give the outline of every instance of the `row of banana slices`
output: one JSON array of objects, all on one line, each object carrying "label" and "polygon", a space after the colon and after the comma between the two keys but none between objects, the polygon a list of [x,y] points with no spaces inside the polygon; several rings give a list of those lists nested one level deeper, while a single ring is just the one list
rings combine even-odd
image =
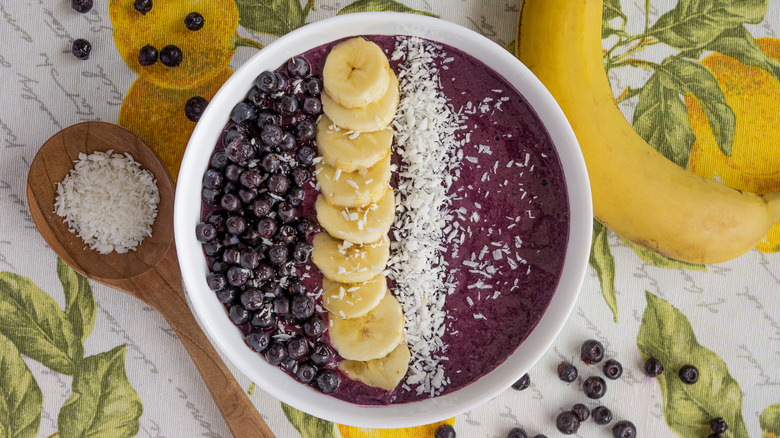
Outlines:
[{"label": "row of banana slices", "polygon": [[316,140],[322,160],[317,164],[316,173],[321,193],[316,201],[315,208],[318,221],[325,232],[316,235],[313,242],[312,260],[323,274],[323,304],[330,314],[330,340],[343,360],[338,367],[350,377],[370,386],[392,391],[406,374],[411,354],[404,339],[404,317],[400,303],[388,290],[387,281],[383,273],[389,258],[389,240],[387,234],[393,222],[395,210],[395,196],[390,186],[393,131],[390,125],[399,104],[398,80],[381,48],[358,36],[335,45],[327,56],[323,69],[324,92],[322,98],[324,116],[319,120]]}]

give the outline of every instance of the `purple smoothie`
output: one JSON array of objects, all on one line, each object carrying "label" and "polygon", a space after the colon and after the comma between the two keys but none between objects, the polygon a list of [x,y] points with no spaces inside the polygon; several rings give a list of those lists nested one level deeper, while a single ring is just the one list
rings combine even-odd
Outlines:
[{"label": "purple smoothie", "polygon": [[[445,242],[444,259],[450,267],[450,281],[459,285],[445,300],[446,330],[442,337],[445,375],[448,382],[436,395],[452,392],[473,382],[499,365],[526,339],[544,313],[558,284],[564,260],[569,228],[569,206],[561,164],[549,137],[534,111],[507,81],[476,59],[454,48],[439,44],[446,55],[436,60],[442,89],[453,112],[460,114],[465,129],[458,134],[464,143],[457,177],[449,188],[450,210],[465,231]],[[340,374],[342,383],[330,395],[353,403],[370,405],[411,402],[429,397],[402,383],[392,394],[351,380]],[[327,312],[321,306],[321,273],[310,261],[298,267],[298,276],[318,302],[317,313],[327,321]],[[302,54],[311,64],[313,74],[320,76],[325,58],[335,41]],[[300,216],[315,217],[313,207],[317,192],[313,182],[306,186],[306,199],[298,210]],[[369,36],[390,56],[395,49],[396,36]],[[213,209],[205,204],[202,210],[204,219]],[[335,369],[340,358],[336,357],[326,368]],[[394,152],[393,163],[402,166],[399,156]],[[285,325],[286,332],[297,333],[296,327]],[[397,171],[390,185],[398,187]],[[250,324],[238,326],[246,334]],[[398,71],[398,61],[390,63]],[[220,141],[215,150],[224,148]],[[296,120],[285,120],[288,125]]]}]

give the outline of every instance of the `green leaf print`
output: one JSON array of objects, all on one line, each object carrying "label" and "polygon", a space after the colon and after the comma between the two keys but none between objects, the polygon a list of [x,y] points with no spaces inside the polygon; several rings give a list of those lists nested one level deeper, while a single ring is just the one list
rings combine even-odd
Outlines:
[{"label": "green leaf print", "polygon": [[767,0],[746,0],[742,1],[724,0],[678,0],[677,4],[674,9],[662,15],[650,28],[648,36],[656,38],[662,42],[680,50],[687,50],[701,48],[717,38],[723,31],[745,23],[758,24],[763,20],[767,10]]},{"label": "green leaf print", "polygon": [[116,438],[137,436],[140,426],[139,419],[143,410],[140,398],[127,379],[125,367],[125,359],[126,345],[121,345],[107,352],[85,358],[73,378],[72,393],[65,402],[58,415],[59,434],[64,437],[109,437]]},{"label": "green leaf print", "polygon": [[10,340],[0,335],[0,437],[31,438],[37,435],[41,420],[43,398],[41,390],[20,353]]},{"label": "green leaf print", "polygon": [[635,130],[640,136],[663,155],[680,166],[686,167],[692,147],[695,141],[695,136],[690,126],[687,116],[687,110],[679,95],[681,90],[674,88],[670,88],[670,84],[664,80],[664,74],[657,70],[642,88],[640,92],[632,123]]},{"label": "green leaf print", "polygon": [[770,73],[780,80],[780,64],[769,56],[761,48],[749,32],[744,26],[737,26],[722,33],[705,48],[708,50],[715,51],[734,58],[743,63],[749,66],[760,68]]},{"label": "green leaf print", "polygon": [[608,228],[594,219],[593,224],[593,238],[590,256],[589,263],[595,270],[597,274],[601,288],[602,294],[606,302],[613,314],[613,318],[616,324],[618,321],[618,312],[615,285],[615,262],[608,243]]},{"label": "green leaf print", "polygon": [[369,12],[384,11],[410,13],[435,17],[437,17],[437,15],[421,10],[416,10],[394,0],[358,0],[351,3],[340,10],[337,15],[359,12]]},{"label": "green leaf print", "polygon": [[302,438],[337,438],[335,425],[331,422],[312,416],[294,408],[282,402],[281,404],[282,409],[288,420],[299,433]]},{"label": "green leaf print", "polygon": [[71,268],[59,258],[57,260],[57,274],[63,288],[66,300],[65,313],[66,317],[70,322],[76,337],[80,339],[83,344],[93,330],[96,317],[96,305],[88,279],[75,271]]},{"label": "green leaf print", "polygon": [[603,21],[610,21],[616,18],[620,18],[624,21],[627,21],[627,17],[623,12],[620,0],[604,0],[603,13]]},{"label": "green leaf print", "polygon": [[276,36],[282,36],[304,25],[307,18],[299,0],[235,0],[239,13],[239,24],[247,29],[258,33]]},{"label": "green leaf print", "polygon": [[0,277],[0,316],[0,333],[8,338],[19,350],[24,355],[61,374],[73,375],[77,364],[83,357],[83,345],[80,337],[76,335],[70,322],[53,298],[39,288],[28,278],[9,272],[1,272]]},{"label": "green leaf print", "polygon": [[643,262],[658,267],[668,269],[679,269],[703,271],[707,272],[706,265],[700,264],[695,264],[674,259],[667,257],[656,252],[652,251],[618,236],[622,243],[635,252]]},{"label": "green leaf print", "polygon": [[768,407],[760,414],[759,418],[760,426],[762,430],[762,438],[777,438],[780,434],[780,403],[774,404]]},{"label": "green leaf print", "polygon": [[[664,365],[664,373],[657,377],[663,398],[663,414],[668,427],[683,438],[696,438],[706,436],[711,432],[709,422],[716,417],[724,418],[729,427],[723,436],[727,438],[740,438],[748,436],[742,413],[742,393],[738,384],[730,375],[726,363],[714,353],[699,344],[688,319],[677,309],[667,302],[646,291],[647,306],[643,315],[637,338],[638,349],[646,357],[654,357]],[[682,366],[688,364],[696,366],[700,373],[698,381],[693,384],[686,384],[681,381],[677,373]]]}]

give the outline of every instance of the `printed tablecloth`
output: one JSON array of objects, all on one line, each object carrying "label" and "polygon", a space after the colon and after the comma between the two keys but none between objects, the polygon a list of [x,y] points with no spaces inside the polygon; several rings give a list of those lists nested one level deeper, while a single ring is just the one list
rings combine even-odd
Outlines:
[{"label": "printed tablecloth", "polygon": [[[125,126],[154,147],[174,175],[194,124],[184,116],[184,102],[195,94],[209,99],[235,68],[276,38],[303,25],[341,13],[386,10],[428,14],[463,25],[512,50],[521,0],[338,0],[155,0],[155,24],[132,12],[132,0],[97,0],[89,13],[77,13],[67,0],[3,0],[0,4],[0,362],[0,437],[62,436],[227,437],[229,433],[191,361],[166,322],[157,313],[134,298],[95,283],[86,283],[59,260],[38,233],[27,209],[25,187],[29,165],[43,142],[58,130],[82,121],[103,120]],[[724,437],[776,437],[780,432],[780,229],[776,226],[754,250],[730,262],[697,266],[664,258],[620,238],[596,221],[590,269],[571,317],[549,352],[529,371],[531,386],[521,392],[510,388],[488,403],[450,420],[460,437],[504,437],[512,427],[522,426],[530,435],[562,436],[553,423],[557,414],[577,403],[609,406],[615,418],[632,420],[642,437],[707,437],[710,419],[723,416],[730,424]],[[609,78],[621,108],[640,134],[672,160],[695,172],[741,189],[764,192],[780,190],[780,3],[766,0],[606,0],[604,44]],[[320,421],[281,404],[232,367],[233,372],[278,437],[430,437],[434,426],[403,430],[362,430]],[[196,2],[208,25],[180,48],[194,55],[175,73],[137,69],[135,39],[165,40],[168,23],[179,23]],[[600,367],[579,362],[580,344],[590,337],[600,340],[625,371],[599,402],[586,399],[580,386],[583,377],[602,374]],[[671,371],[659,380],[645,376],[642,363],[651,351],[674,364],[682,354],[692,354],[718,378],[686,388]],[[578,366],[581,379],[569,385],[558,379],[556,368],[564,360]],[[576,437],[611,437],[610,428],[585,421]],[[89,39],[93,49],[88,60],[78,60],[70,51],[76,38]],[[81,299],[81,327],[74,331],[68,314],[74,295]],[[86,392],[105,396],[87,400]],[[730,158],[720,151],[732,146]]]}]

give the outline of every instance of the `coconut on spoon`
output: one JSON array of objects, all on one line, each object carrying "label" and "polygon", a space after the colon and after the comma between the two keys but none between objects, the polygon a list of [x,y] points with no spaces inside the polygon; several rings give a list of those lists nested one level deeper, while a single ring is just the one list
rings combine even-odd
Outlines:
[{"label": "coconut on spoon", "polygon": [[[118,290],[131,294],[155,309],[164,317],[181,341],[197,368],[230,430],[234,436],[275,437],[271,431],[199,326],[189,308],[183,291],[173,236],[173,208],[174,186],[166,168],[154,152],[134,134],[116,125],[104,122],[84,122],[67,128],[57,133],[44,143],[31,164],[27,184],[27,199],[32,218],[44,239],[63,261],[88,278]],[[108,158],[106,151],[112,151],[120,157],[128,154],[153,176],[159,195],[159,201],[151,225],[151,233],[138,242],[133,237],[116,247],[121,253],[99,243],[87,242],[70,230],[73,226],[56,213],[57,188],[72,171],[77,160],[84,168],[78,172],[107,168],[96,162]],[[70,210],[90,207],[76,203],[69,208],[58,204],[61,213]],[[127,217],[138,219],[134,212]],[[123,164],[133,165],[126,159]],[[91,214],[81,211],[82,216]],[[149,214],[140,217],[150,218]]]}]

